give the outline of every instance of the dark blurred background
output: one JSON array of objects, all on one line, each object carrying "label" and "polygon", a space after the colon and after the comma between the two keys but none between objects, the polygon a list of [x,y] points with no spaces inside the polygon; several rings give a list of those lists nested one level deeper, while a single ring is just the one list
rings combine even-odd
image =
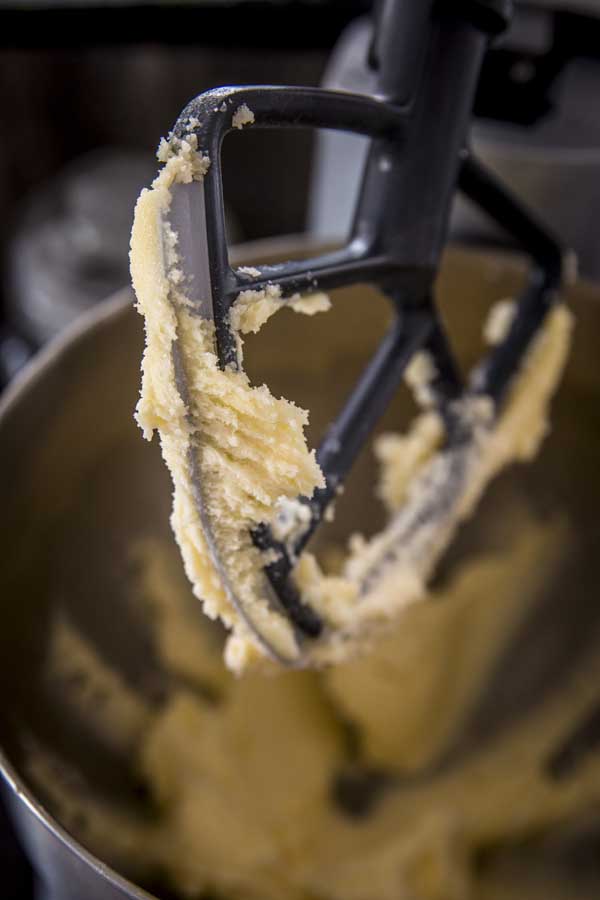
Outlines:
[{"label": "dark blurred background", "polygon": [[[0,0],[0,386],[9,380],[32,352],[88,307],[111,294],[128,281],[127,247],[133,204],[141,186],[150,182],[156,169],[154,150],[189,98],[212,86],[240,83],[325,84],[343,89],[368,90],[369,0],[231,0],[159,2],[56,0]],[[595,111],[600,90],[600,0],[529,0],[518,3],[511,31],[492,49],[485,65],[476,106],[481,125],[474,130],[475,148],[577,248],[586,274],[600,276],[593,215],[600,210],[600,123]],[[236,242],[309,229],[323,237],[341,238],[349,222],[365,149],[363,139],[284,130],[269,132],[248,130],[225,141],[223,163],[229,238]],[[480,242],[500,239],[470,209],[455,209],[452,234],[460,239]]]},{"label": "dark blurred background", "polygon": [[[370,7],[365,0],[322,2],[227,2],[149,5],[68,3],[0,4],[0,249],[2,254],[0,376],[5,381],[23,361],[29,349],[52,336],[80,310],[127,282],[127,238],[135,196],[156,172],[155,148],[189,98],[210,87],[240,83],[281,83],[315,85],[320,82],[331,47],[346,24]],[[266,132],[237,134],[225,143],[223,163],[230,238],[236,241],[304,230],[312,141],[309,132]]]}]

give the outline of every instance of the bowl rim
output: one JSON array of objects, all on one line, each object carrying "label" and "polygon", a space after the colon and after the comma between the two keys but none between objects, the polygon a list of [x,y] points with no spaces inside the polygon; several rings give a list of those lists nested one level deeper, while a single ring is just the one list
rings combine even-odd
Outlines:
[{"label": "bowl rim", "polygon": [[[16,376],[0,397],[0,429],[24,395],[44,377],[48,366],[85,340],[99,328],[119,317],[133,301],[132,289],[125,287],[93,308],[86,311],[35,355]],[[128,896],[137,900],[156,900],[156,897],[123,876],[87,849],[64,829],[45,806],[38,800],[0,746],[0,776],[3,780],[5,789],[12,792],[13,797],[20,801],[41,826],[55,838],[64,849],[91,868],[93,872],[122,892],[124,897]]]}]

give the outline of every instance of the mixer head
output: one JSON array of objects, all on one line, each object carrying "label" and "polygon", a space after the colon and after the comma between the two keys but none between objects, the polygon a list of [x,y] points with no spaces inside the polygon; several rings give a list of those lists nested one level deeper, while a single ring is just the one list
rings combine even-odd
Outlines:
[{"label": "mixer head", "polygon": [[[421,574],[427,577],[463,514],[471,472],[479,450],[482,419],[472,414],[478,399],[485,398],[485,429],[493,429],[509,386],[555,300],[562,276],[563,252],[557,241],[467,149],[467,134],[480,67],[489,39],[506,27],[509,4],[488,0],[458,3],[384,2],[378,5],[369,63],[377,71],[377,89],[373,97],[300,87],[229,87],[208,91],[189,103],[178,119],[170,141],[175,144],[195,135],[198,148],[210,158],[210,167],[201,180],[174,184],[165,223],[178,237],[178,252],[188,301],[196,314],[213,322],[218,362],[223,369],[238,367],[238,345],[230,320],[230,309],[242,291],[262,291],[276,284],[283,299],[358,283],[374,284],[388,297],[393,309],[393,322],[316,453],[326,483],[309,497],[297,498],[305,513],[292,541],[277,540],[269,523],[257,523],[252,532],[253,543],[272,559],[264,568],[264,593],[268,603],[291,622],[297,646],[291,657],[275,645],[239,595],[220,554],[197,465],[189,460],[195,501],[213,563],[230,601],[263,647],[283,662],[300,664],[312,642],[327,640],[328,625],[302,596],[293,578],[293,569],[401,381],[407,366],[418,351],[426,350],[433,364],[432,397],[446,428],[443,446],[392,523],[385,540],[359,578],[363,594],[384,564],[399,557],[419,565]],[[237,271],[230,267],[225,233],[220,155],[223,138],[234,127],[238,110],[251,128],[333,128],[367,136],[371,143],[351,233],[345,247],[315,258]],[[456,189],[496,221],[532,260],[532,270],[505,337],[491,350],[463,384],[434,301],[434,283],[447,232],[449,208]]]}]

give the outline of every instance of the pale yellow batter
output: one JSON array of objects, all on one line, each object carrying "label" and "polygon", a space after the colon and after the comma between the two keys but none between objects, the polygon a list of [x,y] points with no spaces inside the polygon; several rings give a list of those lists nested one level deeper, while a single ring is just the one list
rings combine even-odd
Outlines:
[{"label": "pale yellow batter", "polygon": [[[181,581],[176,549],[156,539],[143,540],[132,549],[137,574],[130,588],[151,615],[165,667],[176,676],[164,707],[148,710],[93,657],[93,651],[64,619],[57,620],[48,661],[49,676],[64,679],[64,691],[73,691],[72,708],[84,709],[98,732],[112,733],[117,725],[123,747],[135,747],[135,767],[148,786],[158,810],[153,821],[134,819],[104,802],[85,802],[83,787],[41,752],[32,754],[31,774],[53,798],[63,820],[90,848],[143,881],[159,873],[183,897],[198,900],[206,895],[232,900],[476,900],[509,895],[510,870],[480,867],[481,854],[531,841],[555,826],[592,814],[600,801],[600,763],[595,755],[587,756],[568,779],[553,780],[543,763],[596,699],[600,660],[593,648],[524,718],[516,714],[493,738],[453,751],[494,666],[526,616],[553,583],[576,538],[561,518],[539,521],[515,495],[509,508],[514,527],[498,548],[475,555],[428,604],[416,604],[368,657],[321,673],[293,671],[232,677],[221,664],[221,640],[203,620]],[[365,816],[352,817],[334,799],[338,777],[375,768],[391,779]],[[547,870],[537,876],[523,864],[521,900],[547,896]],[[77,697],[100,683],[110,695],[109,717]],[[594,888],[580,894],[556,872],[551,883],[556,896],[595,897]],[[68,679],[69,666],[87,679]]]},{"label": "pale yellow batter", "polygon": [[[528,355],[499,423],[492,422],[491,406],[485,397],[468,397],[457,410],[476,437],[461,463],[467,474],[451,507],[441,516],[424,523],[407,540],[403,530],[406,519],[421,521],[418,511],[445,489],[453,461],[434,452],[444,437],[435,413],[425,414],[408,436],[391,436],[380,443],[379,455],[384,464],[380,492],[391,513],[387,527],[369,541],[354,540],[337,577],[325,577],[313,555],[303,554],[293,574],[303,599],[318,612],[326,624],[320,640],[301,642],[287,617],[272,603],[264,566],[268,561],[253,544],[250,530],[260,522],[279,528],[282,510],[303,512],[296,499],[324,485],[323,476],[303,435],[309,414],[284,398],[275,398],[266,385],[252,386],[242,367],[242,333],[255,332],[282,305],[280,288],[274,284],[261,291],[242,291],[231,311],[231,325],[238,338],[239,371],[220,370],[214,347],[213,322],[194,313],[178,257],[178,239],[168,219],[173,190],[192,181],[202,181],[210,165],[192,132],[186,139],[161,143],[159,154],[165,165],[150,190],[143,192],[137,204],[131,246],[131,271],[139,309],[145,318],[147,344],[143,364],[143,384],[136,417],[147,438],[157,429],[174,485],[173,527],[193,589],[209,618],[220,617],[231,632],[226,648],[226,663],[238,673],[267,654],[286,664],[318,665],[343,661],[371,644],[410,604],[426,596],[425,584],[460,522],[471,513],[489,481],[507,464],[533,456],[546,430],[546,408],[563,368],[570,340],[571,316],[562,306],[554,309]],[[330,301],[320,294],[307,298],[294,297],[286,303],[298,312],[327,311]],[[423,395],[432,365],[418,356],[409,375]],[[296,533],[304,524],[297,515],[292,523]]]}]

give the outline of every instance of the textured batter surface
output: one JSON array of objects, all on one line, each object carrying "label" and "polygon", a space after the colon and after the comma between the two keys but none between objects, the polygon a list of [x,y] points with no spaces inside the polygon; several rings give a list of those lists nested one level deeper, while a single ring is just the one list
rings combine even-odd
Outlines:
[{"label": "textured batter surface", "polygon": [[[195,592],[211,619],[219,616],[228,626],[238,625],[237,639],[230,644],[229,658],[237,668],[254,648],[243,622],[233,608],[211,558],[192,483],[191,471],[196,465],[201,473],[203,498],[225,569],[235,572],[237,590],[242,593],[255,621],[268,633],[273,645],[287,655],[294,652],[293,638],[287,619],[271,614],[256,582],[264,566],[259,551],[252,545],[250,526],[269,519],[274,503],[282,496],[292,499],[301,494],[309,495],[324,482],[313,453],[308,450],[303,433],[308,414],[287,400],[274,398],[266,386],[252,387],[243,371],[221,371],[215,354],[212,323],[192,313],[183,292],[177,265],[177,240],[163,220],[171,200],[170,186],[201,176],[209,164],[204,156],[194,169],[188,160],[199,158],[180,144],[167,161],[151,190],[143,192],[137,204],[132,240],[131,271],[139,309],[145,317],[147,344],[144,356],[142,393],[136,415],[146,437],[159,430],[163,454],[174,481],[173,527],[181,549],[186,570]],[[236,311],[240,331],[255,330],[273,312],[280,293],[274,290],[267,296],[243,291]],[[185,372],[185,397],[178,382],[178,364]],[[315,301],[323,306],[322,294]]]},{"label": "textured batter surface", "polygon": [[[199,316],[189,301],[178,255],[178,238],[168,221],[173,186],[204,178],[210,161],[198,151],[193,133],[186,139],[160,143],[160,157],[165,164],[151,190],[143,192],[137,204],[131,247],[131,270],[140,312],[145,316],[147,344],[143,362],[143,384],[137,417],[146,437],[159,430],[163,452],[174,482],[173,527],[193,589],[210,618],[220,617],[231,631],[226,652],[227,663],[238,672],[263,657],[266,647],[284,662],[318,665],[343,661],[367,646],[412,603],[426,596],[425,584],[460,522],[471,513],[490,480],[513,461],[531,459],[547,429],[547,405],[562,372],[570,341],[571,316],[563,306],[555,307],[531,347],[498,423],[491,416],[491,405],[485,397],[468,397],[457,412],[474,436],[466,452],[435,454],[445,434],[435,411],[422,414],[409,434],[380,438],[377,452],[383,466],[379,492],[391,515],[386,529],[368,541],[354,540],[337,577],[325,577],[313,555],[303,554],[293,574],[302,598],[320,614],[325,626],[320,640],[301,644],[289,621],[273,603],[264,570],[266,560],[252,543],[251,529],[261,522],[280,528],[283,510],[293,508],[298,496],[310,496],[325,480],[303,435],[309,414],[285,399],[276,399],[266,386],[252,386],[243,370],[220,370],[215,352],[212,321]],[[320,294],[282,301],[280,287],[274,283],[261,291],[243,290],[231,310],[231,321],[242,361],[242,334],[256,331],[283,305],[308,314],[329,309],[329,299]],[[407,378],[425,405],[429,403],[428,383],[436,371],[422,354],[414,359]],[[497,313],[494,334],[507,327],[508,317]],[[442,498],[453,480],[457,488],[451,504]],[[440,515],[426,512],[438,503]]]}]

